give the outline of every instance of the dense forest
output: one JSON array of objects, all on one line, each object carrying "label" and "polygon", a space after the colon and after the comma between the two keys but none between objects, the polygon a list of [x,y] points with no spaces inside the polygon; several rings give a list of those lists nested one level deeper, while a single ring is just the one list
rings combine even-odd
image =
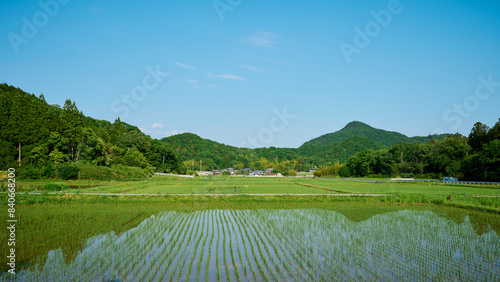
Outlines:
[{"label": "dense forest", "polygon": [[433,140],[425,144],[415,144],[401,143],[379,150],[365,150],[350,157],[345,165],[335,172],[344,177],[354,176],[358,177],[369,176],[391,176],[428,177],[440,178],[445,175],[466,180],[489,181],[500,181],[500,120],[491,128],[479,122],[474,125],[468,137],[457,134],[449,136],[442,140]]},{"label": "dense forest", "polygon": [[113,123],[84,116],[78,109],[74,102],[66,100],[62,108],[58,105],[49,105],[42,94],[38,97],[6,84],[0,84],[0,169],[5,169],[12,166],[19,167],[18,171],[22,176],[33,179],[59,177],[65,179],[78,178],[103,179],[126,179],[147,177],[152,171],[168,171],[180,173],[185,173],[185,168],[179,156],[168,144],[152,138],[144,134],[136,127],[123,122],[118,119]]}]

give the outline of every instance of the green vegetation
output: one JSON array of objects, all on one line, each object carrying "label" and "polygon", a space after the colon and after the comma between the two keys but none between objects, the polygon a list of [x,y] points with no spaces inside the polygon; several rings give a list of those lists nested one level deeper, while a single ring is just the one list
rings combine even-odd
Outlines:
[{"label": "green vegetation", "polygon": [[488,181],[495,181],[500,182],[500,120],[491,129],[480,123],[476,123],[468,138],[457,133],[442,140],[432,141],[426,144],[415,144],[399,143],[388,148],[375,151],[371,150],[365,150],[349,158],[346,164],[346,168],[343,172],[343,177],[352,176],[360,177],[369,176],[378,176],[433,177],[449,176],[467,180]]},{"label": "green vegetation", "polygon": [[[47,203],[18,207],[22,214],[18,240],[19,246],[18,260],[21,269],[16,277],[21,280],[56,280],[80,277],[89,280],[138,280],[189,279],[212,280],[218,278],[236,280],[242,279],[259,280],[272,277],[278,280],[318,280],[339,277],[403,278],[408,277],[417,280],[444,277],[438,271],[428,271],[431,265],[442,265],[453,279],[460,277],[474,280],[479,277],[496,281],[500,274],[494,264],[499,258],[499,214],[434,205],[416,205],[377,203],[370,199],[366,202],[339,202],[337,197],[312,198],[264,197],[254,201],[246,197],[197,197],[147,196],[143,197],[125,196],[75,196],[64,196],[66,203]],[[461,256],[454,256],[459,249]],[[408,247],[415,251],[407,252]],[[47,195],[43,197],[62,197]],[[383,271],[379,269],[383,262]]]},{"label": "green vegetation", "polygon": [[[167,144],[143,134],[138,128],[123,122],[119,118],[113,123],[84,116],[79,110],[74,102],[66,100],[63,107],[47,104],[43,95],[38,97],[6,84],[0,84],[0,120],[3,124],[0,128],[0,169],[5,169],[9,167],[16,167],[19,175],[30,179],[47,178],[76,179],[79,170],[86,171],[79,178],[100,179],[106,174],[107,179],[143,178],[153,171],[184,173],[185,169],[179,155]],[[140,169],[144,172],[140,175],[132,169],[125,167],[134,167]],[[132,176],[124,176],[122,171],[126,174],[131,173]]]},{"label": "green vegetation", "polygon": [[448,135],[433,135],[426,137],[407,137],[401,134],[373,128],[361,122],[351,122],[343,129],[334,133],[325,135],[307,142],[297,149],[291,148],[278,148],[274,147],[249,149],[245,148],[239,148],[222,144],[203,138],[191,133],[185,133],[161,139],[172,146],[181,156],[187,168],[198,169],[200,160],[202,160],[203,170],[210,170],[230,167],[237,168],[250,168],[254,170],[260,170],[269,168],[263,164],[263,159],[273,167],[280,167],[279,172],[287,172],[291,169],[298,171],[306,171],[314,166],[327,165],[332,165],[338,162],[346,162],[349,157],[364,150],[378,150],[398,142],[417,143],[422,143],[445,138]]},{"label": "green vegetation", "polygon": [[[290,196],[295,199],[308,198],[305,194],[316,195],[311,197],[310,201],[323,201],[322,195],[351,194],[372,194],[383,195],[379,197],[362,197],[356,196],[346,197],[330,196],[328,201],[367,201],[393,203],[432,203],[441,205],[462,206],[466,208],[499,210],[500,206],[500,185],[475,185],[453,184],[430,182],[402,182],[381,180],[363,181],[317,178],[276,178],[216,176],[200,178],[184,178],[164,176],[155,176],[147,180],[141,181],[91,181],[19,182],[18,193],[31,192],[44,192],[43,186],[54,183],[68,189],[62,189],[62,193],[71,193],[82,196],[86,193],[91,193],[102,196],[93,199],[101,201],[108,198],[103,196],[109,193],[133,198],[132,194],[162,196],[175,194],[196,195],[195,199],[205,199],[204,195],[210,198],[216,198],[213,194],[228,194],[234,197],[239,195],[245,199],[247,194],[261,194],[270,196],[251,197],[253,202],[269,200],[275,194],[302,194],[302,196]],[[45,202],[45,198],[49,203],[57,199],[64,202],[65,200],[49,195],[18,194],[18,200],[25,204]],[[447,201],[447,197],[452,195],[452,201]]]},{"label": "green vegetation", "polygon": [[[457,230],[455,224],[475,230],[470,240],[479,234],[500,234],[500,187],[481,185],[455,185],[439,183],[412,183],[388,181],[360,181],[318,178],[258,178],[219,176],[192,179],[166,176],[155,176],[143,181],[22,181],[18,185],[17,212],[20,216],[17,241],[19,246],[18,261],[19,267],[33,270],[36,276],[57,279],[58,272],[50,269],[64,269],[78,265],[94,265],[80,274],[99,280],[109,268],[118,271],[105,279],[117,278],[129,280],[144,279],[145,275],[152,275],[154,280],[164,277],[212,279],[259,279],[264,276],[282,279],[317,279],[330,277],[323,269],[338,269],[338,262],[329,258],[330,264],[322,265],[319,261],[307,259],[314,250],[307,242],[315,242],[319,256],[328,254],[333,243],[327,238],[344,238],[324,232],[338,228],[330,226],[320,232],[316,229],[323,224],[352,224],[357,222],[362,225],[398,212],[404,213],[378,223],[371,223],[391,231],[394,221],[403,219],[405,226],[416,224],[422,228],[439,225],[440,230],[449,225],[450,230]],[[365,241],[343,242],[347,246],[366,247],[371,237],[366,234],[355,237]],[[339,193],[372,193],[388,195],[375,197],[351,196],[329,196],[324,193],[332,195]],[[47,271],[39,273],[32,267],[36,265],[48,265]],[[7,206],[7,195],[3,192],[0,196],[2,208]],[[271,195],[280,192],[288,194],[315,194],[315,196]],[[318,233],[312,237],[302,237],[304,230]],[[265,193],[265,196],[249,196],[244,193]],[[434,219],[424,224],[421,219],[429,216]],[[293,225],[308,219],[312,220],[306,225]],[[109,250],[109,246],[117,246],[126,243],[114,251]],[[351,265],[367,265],[354,259]],[[7,213],[1,213],[0,220],[5,221]],[[213,196],[221,192],[232,196]],[[198,194],[178,196],[171,193]],[[144,263],[150,259],[161,264]],[[444,252],[449,245],[438,247]],[[426,212],[431,211],[440,218],[432,216]],[[146,269],[133,267],[142,264]],[[24,193],[38,190],[38,194]],[[125,251],[125,245],[134,255]],[[453,201],[445,200],[450,194]],[[103,254],[96,259],[93,254]],[[419,213],[407,214],[409,210]],[[299,252],[290,252],[291,247]]]},{"label": "green vegetation", "polygon": [[303,146],[308,146],[312,145],[317,146],[323,146],[342,142],[354,136],[364,137],[377,143],[387,146],[394,145],[401,142],[408,143],[426,143],[432,140],[444,139],[448,134],[434,135],[430,135],[426,137],[408,137],[400,133],[387,131],[374,128],[364,123],[358,121],[354,121],[349,123],[342,129],[336,132],[327,134],[311,140],[303,144]]}]

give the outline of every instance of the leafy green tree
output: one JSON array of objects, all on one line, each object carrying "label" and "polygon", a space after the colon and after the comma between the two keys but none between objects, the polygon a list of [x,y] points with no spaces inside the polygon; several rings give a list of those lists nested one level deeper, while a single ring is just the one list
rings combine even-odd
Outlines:
[{"label": "leafy green tree", "polygon": [[65,161],[65,157],[63,153],[56,149],[49,154],[50,159],[56,164],[63,163]]},{"label": "leafy green tree", "polygon": [[500,140],[497,139],[492,141],[485,145],[484,145],[483,149],[479,155],[480,161],[485,170],[485,176],[487,180],[500,182]]},{"label": "leafy green tree", "polygon": [[432,171],[450,176],[461,176],[461,165],[465,160],[467,156],[472,149],[467,143],[467,138],[457,133],[457,134],[448,137],[441,141],[436,142],[429,153],[430,161],[430,167]]},{"label": "leafy green tree", "polygon": [[69,150],[70,155],[71,153],[71,159],[74,160],[77,152],[76,152],[78,144],[80,140],[82,133],[83,126],[82,115],[76,106],[75,102],[71,102],[68,98],[65,102],[61,116],[61,122],[62,136],[68,140]]},{"label": "leafy green tree", "polygon": [[376,166],[377,160],[374,151],[370,150],[365,150],[349,158],[347,165],[352,175],[359,176],[366,176],[374,174]]},{"label": "leafy green tree", "polygon": [[15,164],[16,164],[17,151],[16,146],[14,146],[12,142],[9,142],[5,140],[0,139],[0,168],[4,168],[11,167]]},{"label": "leafy green tree", "polygon": [[80,142],[78,145],[77,155],[76,159],[82,161],[86,163],[97,165],[105,165],[105,145],[103,140],[97,136],[91,128],[83,128],[81,135],[82,137]]},{"label": "leafy green tree", "polygon": [[349,167],[346,165],[344,165],[344,167],[343,165],[339,171],[339,176],[345,178],[350,177],[351,175],[351,173]]},{"label": "leafy green tree", "polygon": [[150,165],[147,160],[144,156],[136,147],[133,147],[127,151],[123,157],[123,164],[124,164],[128,166],[132,166],[139,167],[145,169],[149,167]]},{"label": "leafy green tree", "polygon": [[327,176],[331,176],[335,175],[335,170],[333,166],[328,166],[324,165],[322,166],[314,172],[314,176],[318,177]]},{"label": "leafy green tree", "polygon": [[[181,173],[186,170],[186,168],[181,159],[180,155],[171,148],[171,146],[165,143],[158,140],[151,140],[151,164],[159,171],[166,171],[178,173]],[[194,169],[198,168],[193,165]],[[195,162],[198,164],[200,162]],[[191,166],[188,167],[191,168]]]},{"label": "leafy green tree", "polygon": [[491,141],[496,140],[500,140],[500,118],[499,121],[489,130],[488,135],[488,140]]},{"label": "leafy green tree", "polygon": [[108,143],[107,146],[106,145],[108,152],[107,150],[106,158],[107,156],[106,163],[107,165],[114,164],[122,164],[122,157],[125,153],[126,150],[123,149],[114,144]]},{"label": "leafy green tree", "polygon": [[469,135],[468,139],[468,143],[472,148],[475,152],[480,152],[484,144],[488,143],[489,139],[488,133],[490,129],[487,125],[477,122],[472,129]]},{"label": "leafy green tree", "polygon": [[44,144],[40,144],[31,150],[30,155],[30,159],[32,164],[38,165],[41,166],[48,165],[51,159],[48,153],[48,147]]},{"label": "leafy green tree", "polygon": [[[15,90],[10,92],[11,105],[7,121],[5,125],[4,135],[6,136],[8,141],[14,142],[17,146],[18,150],[22,150],[22,145],[30,141],[30,130],[31,128],[27,126],[32,122],[31,117],[27,113],[27,107],[25,107],[27,100],[27,94],[23,93],[19,90]],[[20,167],[22,164],[22,157],[20,160],[18,156],[18,162]],[[22,151],[17,155],[21,156],[22,155]]]},{"label": "leafy green tree", "polygon": [[117,142],[119,137],[126,132],[126,130],[119,117],[118,117],[113,124],[110,130],[109,139],[108,143],[109,142],[113,143],[113,144]]},{"label": "leafy green tree", "polygon": [[127,150],[133,148],[131,147],[135,147],[145,156],[149,156],[151,153],[150,143],[144,134],[138,130],[134,130],[123,134],[119,137],[117,142],[116,144],[123,149]]},{"label": "leafy green tree", "polygon": [[60,151],[67,151],[69,140],[61,135],[59,132],[51,132],[45,141],[44,146],[46,146],[47,147],[49,152],[50,152],[56,149]]}]

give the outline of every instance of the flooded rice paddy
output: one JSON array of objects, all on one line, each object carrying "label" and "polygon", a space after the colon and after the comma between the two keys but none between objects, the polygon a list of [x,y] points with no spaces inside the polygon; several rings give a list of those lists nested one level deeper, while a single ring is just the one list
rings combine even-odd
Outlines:
[{"label": "flooded rice paddy", "polygon": [[157,213],[146,219],[137,226],[118,235],[112,232],[89,238],[74,259],[68,262],[60,249],[50,251],[44,263],[24,268],[14,276],[4,274],[1,280],[34,281],[251,281],[269,280],[274,281],[394,280],[457,280],[466,281],[475,280],[496,281],[500,280],[500,238],[495,230],[489,229],[478,234],[469,218],[465,217],[460,223],[427,210],[399,210],[376,215],[361,221],[352,221],[341,213],[325,209],[214,209],[191,212],[168,211]]}]

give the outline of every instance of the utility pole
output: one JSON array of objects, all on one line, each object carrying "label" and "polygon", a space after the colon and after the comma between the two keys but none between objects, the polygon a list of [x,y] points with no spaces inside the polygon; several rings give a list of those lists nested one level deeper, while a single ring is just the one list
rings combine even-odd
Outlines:
[{"label": "utility pole", "polygon": [[19,167],[21,167],[21,142],[19,142],[19,149],[18,147],[19,155]]},{"label": "utility pole", "polygon": [[202,160],[200,160],[200,173],[202,170]]},{"label": "utility pole", "polygon": [[165,158],[164,154],[163,157],[163,163],[164,165]]}]

